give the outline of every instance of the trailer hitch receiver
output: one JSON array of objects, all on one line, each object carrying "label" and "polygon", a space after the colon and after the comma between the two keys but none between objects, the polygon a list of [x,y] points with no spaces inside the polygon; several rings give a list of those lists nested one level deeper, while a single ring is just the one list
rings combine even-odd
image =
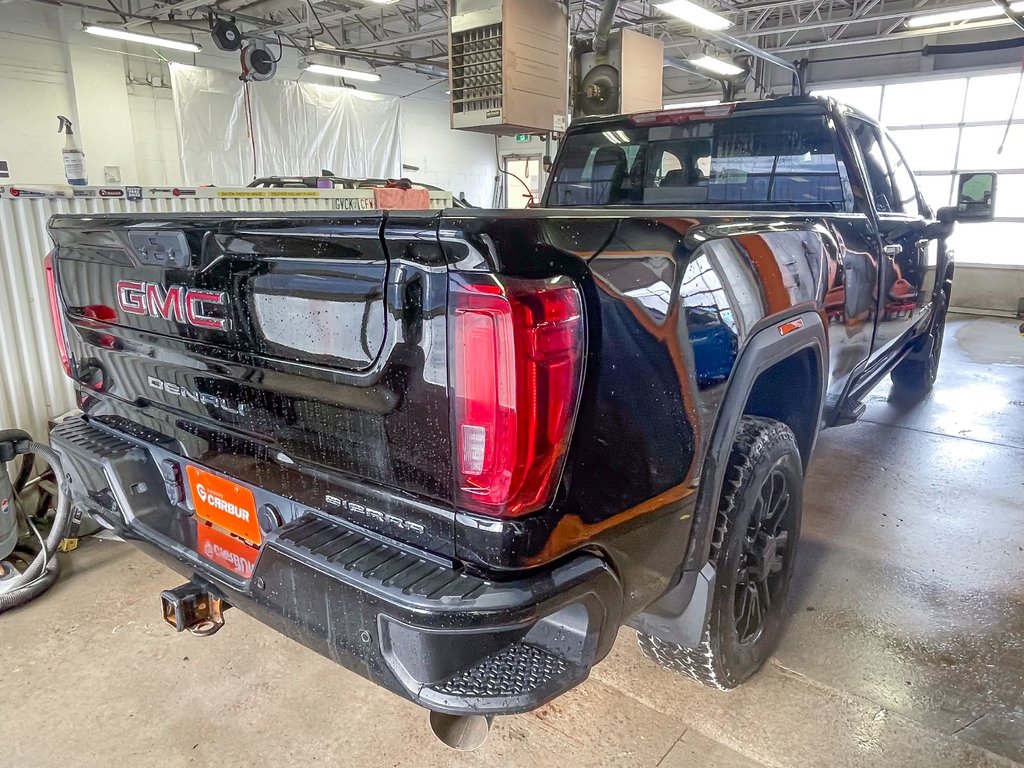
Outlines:
[{"label": "trailer hitch receiver", "polygon": [[187,583],[171,590],[162,591],[160,597],[164,621],[179,632],[187,630],[198,636],[208,636],[218,631],[224,624],[223,611],[230,607],[223,599],[210,593],[201,586],[191,583]]}]

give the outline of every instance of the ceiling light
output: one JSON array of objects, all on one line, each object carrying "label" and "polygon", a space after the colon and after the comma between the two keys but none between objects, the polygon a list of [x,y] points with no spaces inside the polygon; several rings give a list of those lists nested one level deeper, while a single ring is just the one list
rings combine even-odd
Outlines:
[{"label": "ceiling light", "polygon": [[667,110],[672,109],[686,109],[716,106],[722,103],[720,99],[713,99],[711,100],[697,101],[681,103],[675,103],[665,104],[663,109]]},{"label": "ceiling light", "polygon": [[369,82],[378,82],[382,77],[376,73],[346,68],[329,66],[318,64],[310,64],[306,66],[306,71],[313,73]]},{"label": "ceiling light", "polygon": [[631,141],[629,137],[623,130],[617,130],[613,131],[609,131],[603,132],[604,137],[611,143],[616,144],[627,144]]},{"label": "ceiling light", "polygon": [[[917,28],[935,26],[943,26],[961,22],[1005,17],[1001,8],[994,5],[989,5],[946,12],[936,13],[913,17],[907,20],[906,24],[907,28]],[[1010,5],[1011,10],[1018,13],[1024,12],[1024,2],[1015,2]],[[1005,22],[1009,23],[1011,19],[1006,18]]]},{"label": "ceiling light", "polygon": [[692,65],[713,73],[724,76],[732,76],[737,75],[743,72],[743,68],[731,62],[725,61],[707,55],[703,55],[697,58],[686,60]]},{"label": "ceiling light", "polygon": [[689,0],[670,0],[669,2],[659,3],[655,6],[668,14],[675,16],[699,28],[718,31],[726,29],[732,26],[732,22],[725,18]]},{"label": "ceiling light", "polygon": [[159,47],[163,47],[196,53],[201,51],[201,46],[196,43],[174,40],[136,33],[116,28],[111,28],[94,25],[86,25],[84,31],[87,33],[104,37],[119,39]]}]

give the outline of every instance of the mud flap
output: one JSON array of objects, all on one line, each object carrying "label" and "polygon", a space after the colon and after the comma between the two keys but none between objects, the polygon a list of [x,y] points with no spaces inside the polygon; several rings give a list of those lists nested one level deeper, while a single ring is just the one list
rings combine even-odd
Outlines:
[{"label": "mud flap", "polygon": [[712,565],[709,561],[701,570],[684,572],[680,582],[645,610],[629,621],[628,625],[640,632],[654,636],[664,641],[692,648],[700,644],[708,618],[717,576]]}]

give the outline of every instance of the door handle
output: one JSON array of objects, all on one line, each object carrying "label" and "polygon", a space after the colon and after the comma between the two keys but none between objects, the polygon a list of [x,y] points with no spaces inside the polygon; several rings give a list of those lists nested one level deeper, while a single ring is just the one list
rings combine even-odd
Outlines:
[{"label": "door handle", "polygon": [[902,245],[898,244],[888,244],[883,246],[882,251],[884,255],[891,256],[897,256],[903,253],[903,249]]}]

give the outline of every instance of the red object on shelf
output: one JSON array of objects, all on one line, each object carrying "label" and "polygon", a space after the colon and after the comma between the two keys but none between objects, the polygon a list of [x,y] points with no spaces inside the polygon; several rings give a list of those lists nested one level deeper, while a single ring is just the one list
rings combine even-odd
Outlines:
[{"label": "red object on shelf", "polygon": [[373,187],[375,207],[384,210],[425,210],[430,208],[429,191],[424,188],[403,189],[398,187]]}]

